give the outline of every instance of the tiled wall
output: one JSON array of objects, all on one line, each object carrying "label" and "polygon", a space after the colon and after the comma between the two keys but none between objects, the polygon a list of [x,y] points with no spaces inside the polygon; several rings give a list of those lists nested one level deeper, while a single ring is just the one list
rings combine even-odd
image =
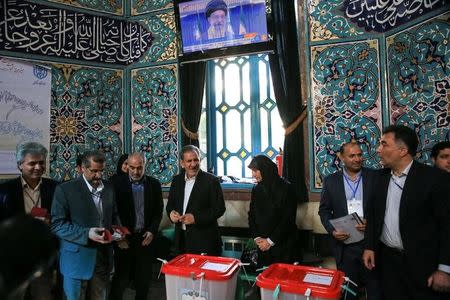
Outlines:
[{"label": "tiled wall", "polygon": [[379,168],[379,161],[376,154],[376,148],[383,127],[389,124],[405,124],[415,129],[420,139],[418,159],[424,162],[430,162],[430,150],[434,143],[450,138],[450,108],[449,104],[450,84],[450,5],[444,1],[437,1],[434,8],[422,7],[419,13],[402,18],[399,13],[401,9],[410,5],[410,1],[385,2],[396,11],[394,15],[388,18],[385,9],[376,7],[375,2],[364,5],[368,1],[328,0],[309,0],[306,6],[310,70],[309,75],[311,124],[310,154],[311,190],[320,191],[323,177],[333,173],[341,167],[336,154],[341,144],[354,139],[362,144],[366,166]]}]

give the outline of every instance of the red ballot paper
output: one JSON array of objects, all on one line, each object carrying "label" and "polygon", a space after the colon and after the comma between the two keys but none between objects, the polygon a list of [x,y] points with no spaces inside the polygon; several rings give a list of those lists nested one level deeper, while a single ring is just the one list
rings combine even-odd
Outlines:
[{"label": "red ballot paper", "polygon": [[37,218],[47,218],[48,216],[48,210],[45,208],[37,207],[33,207],[30,213],[31,216]]},{"label": "red ballot paper", "polygon": [[103,231],[104,235],[104,240],[110,242],[112,242],[113,238],[111,232],[107,229],[106,229]]},{"label": "red ballot paper", "polygon": [[112,229],[117,232],[123,235],[127,235],[131,234],[127,227],[124,226],[112,225]]}]

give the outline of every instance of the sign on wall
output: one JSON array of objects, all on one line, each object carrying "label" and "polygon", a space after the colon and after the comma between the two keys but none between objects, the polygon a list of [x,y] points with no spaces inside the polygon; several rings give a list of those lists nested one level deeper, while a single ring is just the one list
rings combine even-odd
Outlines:
[{"label": "sign on wall", "polygon": [[0,57],[0,174],[16,174],[19,172],[15,162],[15,150],[17,144],[26,141],[34,141],[39,142],[49,148],[50,116],[51,82],[51,69],[47,67],[25,62],[7,59]]},{"label": "sign on wall", "polygon": [[126,65],[136,61],[150,48],[152,41],[152,34],[138,23],[103,17],[21,1],[10,0],[0,2],[0,12],[4,19],[0,24],[0,49],[4,50],[82,60]]}]

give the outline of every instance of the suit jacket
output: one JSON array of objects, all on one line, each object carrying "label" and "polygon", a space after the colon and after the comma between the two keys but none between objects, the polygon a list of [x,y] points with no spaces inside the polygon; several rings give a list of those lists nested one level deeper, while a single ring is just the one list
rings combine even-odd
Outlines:
[{"label": "suit jacket", "polygon": [[[410,268],[411,273],[417,284],[425,285],[429,276],[437,269],[439,264],[450,265],[450,193],[447,174],[442,171],[414,161],[407,176],[402,193],[399,212],[399,227],[407,262]],[[366,249],[375,250],[376,259],[380,257],[379,252],[380,238],[384,221],[388,188],[391,177],[391,169],[381,169],[376,179],[376,191],[373,195],[368,217],[368,225],[366,235]]]},{"label": "suit jacket", "polygon": [[[223,215],[225,211],[225,205],[222,190],[218,178],[213,175],[200,170],[196,178],[188,203],[185,214],[189,213],[194,215],[195,220],[195,224],[186,226],[186,232],[185,249],[187,253],[198,253],[220,254],[222,243],[218,226],[217,219]],[[166,211],[169,216],[172,209],[183,215],[183,207],[185,184],[185,172],[183,171],[179,174],[174,176],[169,193]],[[175,229],[175,247],[180,250],[180,245],[181,223],[177,223]]]},{"label": "suit jacket", "polygon": [[[144,176],[144,231],[150,231],[155,237],[158,231],[162,216],[163,205],[161,185],[158,180],[150,176]],[[118,213],[123,226],[126,226],[132,233],[135,227],[136,219],[135,208],[132,190],[132,185],[129,179],[129,176],[125,174],[112,178],[111,180],[115,189]]]},{"label": "suit jacket", "polygon": [[[90,192],[85,182],[83,177],[60,184],[56,189],[52,205],[51,213],[52,217],[52,231],[59,237],[61,242],[60,251],[60,269],[62,274],[68,277],[77,279],[88,280],[92,277],[96,261],[97,249],[100,249],[107,256],[105,260],[107,263],[107,272],[112,271],[112,248],[111,244],[102,245],[89,240],[89,229],[93,227],[98,227],[101,222],[101,217],[96,208]],[[104,182],[104,188],[101,193],[101,198],[103,210],[103,226],[110,230],[113,224],[120,224],[117,214],[115,203],[115,196],[113,188],[109,183]]]},{"label": "suit jacket", "polygon": [[[0,185],[0,222],[6,219],[19,214],[24,214],[25,210],[21,177],[17,177],[17,178],[9,180],[1,184]],[[50,214],[50,212],[53,195],[58,182],[54,180],[46,178],[42,178],[42,182],[40,187],[41,199],[41,207],[47,209]]]},{"label": "suit jacket", "polygon": [[[319,209],[319,214],[323,225],[330,235],[335,230],[329,221],[330,220],[348,215],[347,201],[345,191],[343,175],[343,171],[338,171],[324,178]],[[367,218],[369,208],[370,198],[374,187],[373,182],[375,175],[375,171],[367,168],[362,168],[362,176],[363,198],[363,207],[364,217]],[[336,262],[341,262],[343,249],[345,244],[343,242],[337,241],[333,236],[332,241]]]}]

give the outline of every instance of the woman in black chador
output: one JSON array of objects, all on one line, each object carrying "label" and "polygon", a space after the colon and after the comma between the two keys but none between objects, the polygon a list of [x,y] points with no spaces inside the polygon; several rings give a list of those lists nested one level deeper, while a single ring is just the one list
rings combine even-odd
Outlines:
[{"label": "woman in black chador", "polygon": [[290,183],[278,175],[276,164],[267,157],[263,155],[258,155],[252,159],[248,166],[252,171],[252,175],[258,184],[253,188],[251,198],[250,209],[248,214],[250,234],[255,241],[258,247],[258,266],[267,266],[273,263],[290,263],[295,262],[297,250],[296,243],[297,239],[296,214],[296,209],[297,203],[293,189]]}]

